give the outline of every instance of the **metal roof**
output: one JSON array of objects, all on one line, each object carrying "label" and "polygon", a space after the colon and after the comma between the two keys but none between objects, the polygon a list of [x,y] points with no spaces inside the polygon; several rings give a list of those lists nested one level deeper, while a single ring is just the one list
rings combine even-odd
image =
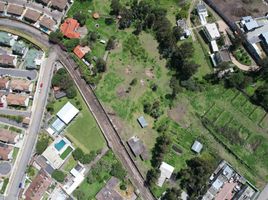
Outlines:
[{"label": "metal roof", "polygon": [[200,142],[196,140],[192,146],[191,149],[197,153],[200,153],[203,147],[203,146]]},{"label": "metal roof", "polygon": [[69,124],[72,119],[79,113],[79,110],[75,107],[69,102],[67,102],[61,109],[57,114],[57,115],[65,124]]}]

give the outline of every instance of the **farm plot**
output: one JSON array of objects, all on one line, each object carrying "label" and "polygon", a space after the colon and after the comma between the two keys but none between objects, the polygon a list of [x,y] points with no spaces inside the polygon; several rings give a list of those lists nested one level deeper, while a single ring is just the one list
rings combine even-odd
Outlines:
[{"label": "farm plot", "polygon": [[242,108],[247,101],[248,101],[246,97],[242,94],[241,93],[237,95],[232,101],[232,105],[237,109],[241,109],[241,106]]},{"label": "farm plot", "polygon": [[266,113],[262,108],[258,107],[251,113],[251,115],[249,116],[252,121],[258,124],[262,121],[266,114]]},{"label": "farm plot", "polygon": [[219,107],[215,105],[211,107],[206,114],[205,117],[211,121],[214,122],[217,120],[223,111],[223,109],[219,108]]},{"label": "farm plot", "polygon": [[262,128],[268,129],[268,114],[267,113],[261,122],[260,125]]},{"label": "farm plot", "polygon": [[248,116],[250,116],[251,113],[255,110],[256,106],[254,105],[249,101],[247,101],[240,109],[242,112]]},{"label": "farm plot", "polygon": [[230,112],[225,111],[222,113],[221,114],[215,122],[216,125],[222,127],[223,127],[228,124],[228,123],[232,121],[233,118]]},{"label": "farm plot", "polygon": [[238,92],[231,89],[227,90],[221,95],[221,98],[227,101],[230,101],[234,99],[238,93]]}]

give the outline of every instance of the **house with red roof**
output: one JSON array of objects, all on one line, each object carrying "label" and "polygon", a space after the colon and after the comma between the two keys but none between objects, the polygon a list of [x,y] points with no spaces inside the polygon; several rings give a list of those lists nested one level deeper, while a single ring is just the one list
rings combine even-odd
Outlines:
[{"label": "house with red roof", "polygon": [[92,50],[87,46],[83,47],[79,45],[78,46],[77,45],[73,51],[78,58],[82,59],[85,55],[86,54]]},{"label": "house with red roof", "polygon": [[80,26],[80,25],[77,20],[71,18],[67,18],[64,22],[60,27],[60,31],[62,32],[65,37],[70,38],[80,38],[80,33],[78,32],[77,31]]}]

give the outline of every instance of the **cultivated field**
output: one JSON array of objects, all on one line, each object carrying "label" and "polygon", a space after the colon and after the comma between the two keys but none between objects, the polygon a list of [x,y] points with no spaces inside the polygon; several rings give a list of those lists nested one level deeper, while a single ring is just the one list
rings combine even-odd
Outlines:
[{"label": "cultivated field", "polygon": [[230,20],[235,21],[239,20],[242,16],[246,16],[249,15],[256,17],[264,16],[268,9],[268,5],[263,4],[263,0],[212,0],[220,9],[225,15],[229,17]]}]

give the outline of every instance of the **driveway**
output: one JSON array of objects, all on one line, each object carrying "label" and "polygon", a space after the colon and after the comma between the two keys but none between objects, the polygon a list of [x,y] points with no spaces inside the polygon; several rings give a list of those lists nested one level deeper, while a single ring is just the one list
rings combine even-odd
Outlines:
[{"label": "driveway", "polygon": [[17,115],[25,117],[29,117],[31,116],[31,112],[27,111],[23,111],[12,109],[10,109],[0,108],[0,114],[12,115],[16,116],[14,115],[18,116]]},{"label": "driveway", "polygon": [[30,80],[34,80],[36,79],[38,75],[37,71],[33,70],[24,70],[16,69],[4,68],[0,68],[0,76],[8,75],[11,76],[15,77],[26,78]]}]

